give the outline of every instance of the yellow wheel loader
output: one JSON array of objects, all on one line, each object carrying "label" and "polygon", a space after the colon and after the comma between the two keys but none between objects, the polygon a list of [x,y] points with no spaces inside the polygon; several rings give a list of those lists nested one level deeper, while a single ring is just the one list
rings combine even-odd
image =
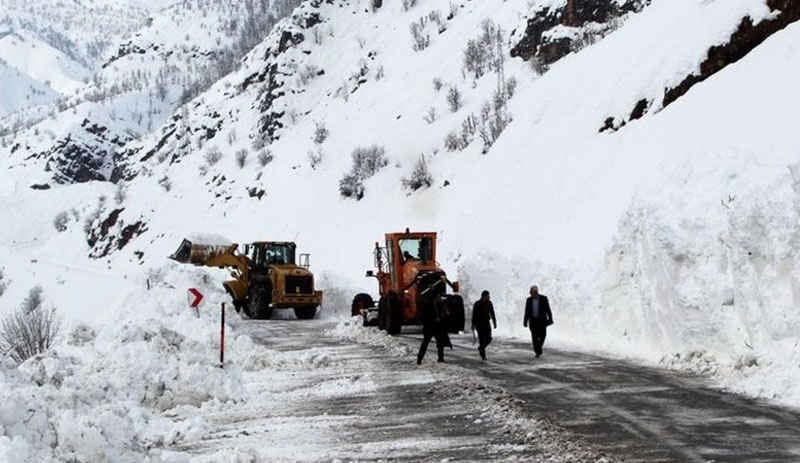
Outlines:
[{"label": "yellow wheel loader", "polygon": [[297,319],[311,319],[315,317],[318,308],[322,302],[322,291],[315,290],[313,273],[309,270],[309,254],[300,254],[299,266],[295,260],[296,243],[265,241],[244,244],[240,253],[239,244],[204,244],[184,239],[177,251],[168,258],[178,262],[210,267],[230,268],[232,279],[222,283],[226,291],[232,298],[234,307],[238,312],[243,310],[248,317],[255,319],[269,319],[274,309],[293,308]]}]

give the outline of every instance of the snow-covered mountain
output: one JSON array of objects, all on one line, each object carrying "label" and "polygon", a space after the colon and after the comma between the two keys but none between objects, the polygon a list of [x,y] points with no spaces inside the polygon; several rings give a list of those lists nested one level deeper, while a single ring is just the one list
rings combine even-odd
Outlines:
[{"label": "snow-covered mountain", "polygon": [[[226,300],[216,281],[224,275],[179,267],[165,259],[186,235],[197,232],[221,234],[236,242],[294,239],[308,253],[326,300],[321,316],[343,316],[356,291],[376,292],[363,272],[372,267],[371,247],[387,232],[410,229],[439,231],[440,264],[460,281],[470,304],[484,288],[491,290],[499,316],[499,334],[524,338],[522,307],[529,285],[537,283],[553,304],[555,322],[548,339],[562,346],[637,357],[655,363],[707,372],[727,387],[790,404],[800,405],[799,366],[800,141],[797,137],[800,69],[800,2],[793,0],[607,0],[457,0],[449,2],[308,0],[281,22],[222,78],[209,55],[239,37],[218,34],[220,27],[240,26],[233,13],[203,15],[197,8],[167,9],[115,53],[91,83],[52,116],[42,112],[35,123],[6,130],[0,143],[0,208],[10,220],[0,230],[0,263],[5,291],[0,298],[4,314],[20,304],[34,284],[71,319],[94,323],[124,316],[173,316],[166,303],[142,293],[146,280],[199,284],[206,279],[211,301]],[[371,169],[354,160],[356,152],[374,157]],[[78,170],[75,153],[85,160]]]},{"label": "snow-covered mountain", "polygon": [[[10,150],[11,164],[19,166],[18,159],[36,159],[24,166],[37,178],[30,184],[67,183],[108,179],[116,158],[125,158],[127,144],[150,132],[163,123],[179,105],[195,96],[236,66],[237,60],[266,34],[277,20],[288,13],[297,0],[279,1],[237,2],[222,0],[214,2],[186,1],[164,10],[128,39],[123,40],[106,58],[91,80],[73,95],[60,100],[55,108],[38,107],[16,113],[0,121],[0,133],[14,134],[4,139],[3,144]],[[26,142],[11,144],[11,138]],[[177,36],[175,30],[185,31]]]}]

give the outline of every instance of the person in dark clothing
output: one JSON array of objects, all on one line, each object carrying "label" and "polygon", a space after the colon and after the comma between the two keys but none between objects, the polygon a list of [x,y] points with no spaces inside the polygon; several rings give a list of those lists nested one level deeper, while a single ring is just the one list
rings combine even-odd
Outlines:
[{"label": "person in dark clothing", "polygon": [[523,325],[530,329],[532,339],[533,349],[537,358],[542,355],[542,349],[546,336],[547,326],[553,324],[553,319],[548,299],[547,297],[538,293],[538,285],[533,285],[530,289],[530,296],[526,301]]},{"label": "person in dark clothing", "polygon": [[443,302],[434,301],[433,303],[427,304],[422,304],[423,339],[418,353],[417,364],[421,364],[431,339],[435,337],[438,357],[438,362],[444,362],[444,348],[449,346],[452,350],[452,345],[446,328],[447,308]]},{"label": "person in dark clothing", "polygon": [[492,342],[492,324],[496,330],[497,324],[495,314],[491,300],[489,291],[485,290],[481,293],[481,298],[474,303],[472,315],[472,329],[478,333],[479,345],[478,349],[482,360],[486,360],[486,347]]}]

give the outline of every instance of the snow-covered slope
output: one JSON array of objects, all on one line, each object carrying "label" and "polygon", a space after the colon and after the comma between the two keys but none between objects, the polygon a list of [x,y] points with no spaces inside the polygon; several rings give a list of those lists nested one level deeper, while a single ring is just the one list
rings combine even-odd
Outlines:
[{"label": "snow-covered slope", "polygon": [[[764,0],[660,0],[623,19],[607,37],[552,64],[548,71],[508,55],[515,37],[541,5],[558,6],[564,3],[490,0],[420,3],[406,10],[401,2],[340,2],[307,1],[243,59],[242,66],[179,109],[140,141],[124,141],[112,175],[119,185],[98,182],[33,190],[26,187],[48,180],[34,157],[36,138],[28,133],[12,141],[21,146],[0,160],[0,207],[19,218],[0,230],[0,262],[7,288],[1,300],[7,314],[36,283],[63,312],[77,319],[112,319],[149,277],[200,272],[217,292],[220,275],[179,267],[165,259],[186,235],[196,232],[220,234],[238,243],[262,239],[293,240],[312,257],[312,268],[327,296],[322,316],[345,314],[355,291],[375,290],[363,272],[372,267],[371,247],[387,232],[408,228],[438,231],[441,266],[461,281],[468,304],[484,289],[492,291],[502,336],[528,337],[520,321],[529,285],[537,283],[553,304],[555,320],[547,341],[565,347],[609,352],[711,373],[726,387],[790,404],[800,405],[798,331],[800,183],[800,141],[796,134],[800,96],[800,25],[793,23],[758,44],[741,59],[706,77],[669,105],[661,104],[663,94],[702,70],[711,47],[722,47],[746,23],[756,27],[779,15]],[[354,149],[382,147],[388,162],[373,175],[362,177],[363,198],[341,196],[341,182],[352,171]],[[465,49],[485,34],[488,54],[500,47],[503,65],[483,63],[482,75],[465,65]],[[432,177],[430,187],[413,190],[406,186],[416,163],[423,158]],[[57,232],[52,220],[66,212],[65,231]],[[99,280],[103,289],[93,296],[82,289]],[[78,122],[103,109],[79,109]],[[631,112],[641,101],[650,102],[635,118]],[[159,308],[141,307],[143,313],[161,314]]]},{"label": "snow-covered slope", "polygon": [[0,58],[9,65],[64,95],[72,95],[87,82],[91,74],[85,67],[74,61],[61,52],[38,40],[26,37],[24,33],[11,33],[0,39]]},{"label": "snow-covered slope", "polygon": [[[88,84],[83,86],[76,94],[59,102],[56,108],[33,108],[28,111],[20,111],[0,122],[0,134],[11,134],[2,141],[10,150],[0,149],[0,154],[11,168],[18,169],[24,160],[38,160],[24,165],[40,173],[30,183],[68,183],[107,178],[115,158],[124,158],[127,153],[126,144],[150,132],[162,124],[179,105],[195,96],[237,65],[237,60],[265,35],[276,21],[288,12],[297,0],[248,3],[219,0],[214,2],[196,1],[182,2],[151,18],[145,26],[130,38],[118,43]],[[74,158],[76,163],[65,162],[64,157]],[[12,144],[11,139],[25,142]]]},{"label": "snow-covered slope", "polygon": [[54,91],[43,83],[21,72],[17,69],[8,65],[5,61],[0,60],[0,80],[3,84],[0,90],[0,117],[4,116],[25,107],[32,105],[39,105],[55,101],[59,97],[58,93]]},{"label": "snow-covered slope", "polygon": [[145,21],[147,12],[126,1],[98,1],[80,0],[57,2],[46,0],[0,0],[0,36],[5,32],[25,32],[32,37],[50,45],[91,70],[103,57],[109,46],[113,44],[119,36],[123,36],[138,28]]}]

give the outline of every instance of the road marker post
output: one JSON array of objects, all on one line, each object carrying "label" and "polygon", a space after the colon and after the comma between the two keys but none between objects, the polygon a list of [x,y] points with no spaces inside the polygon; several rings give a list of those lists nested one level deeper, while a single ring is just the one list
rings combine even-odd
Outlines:
[{"label": "road marker post", "polygon": [[220,368],[224,368],[224,350],[225,328],[225,304],[224,301],[221,305],[221,320],[220,343]]}]

